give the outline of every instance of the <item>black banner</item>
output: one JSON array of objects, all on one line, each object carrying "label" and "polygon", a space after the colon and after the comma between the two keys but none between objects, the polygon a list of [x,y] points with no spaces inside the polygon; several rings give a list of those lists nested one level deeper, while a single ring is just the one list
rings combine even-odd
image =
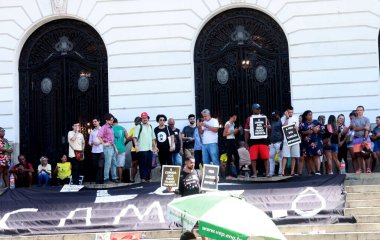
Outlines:
[{"label": "black banner", "polygon": [[162,168],[161,182],[161,186],[164,187],[178,188],[179,186],[179,182],[180,176],[181,166],[165,165],[163,165]]},{"label": "black banner", "polygon": [[282,128],[285,138],[287,142],[287,145],[290,146],[301,143],[301,139],[297,130],[294,123],[291,125],[283,126]]},{"label": "black banner", "polygon": [[212,165],[208,164],[204,164],[203,169],[202,180],[201,189],[204,190],[209,190],[213,191],[218,190],[218,180],[219,170],[219,166]]},{"label": "black banner", "polygon": [[[82,189],[78,192],[60,192],[61,187],[9,189],[0,196],[0,236],[21,235],[95,232],[116,231],[161,230],[179,227],[166,219],[166,207],[169,202],[181,196],[165,191],[166,187],[161,187],[159,182],[138,184],[112,189]],[[305,177],[296,177],[283,182],[258,183],[243,181],[220,182],[218,188],[223,191],[230,191],[234,194],[240,194],[250,203],[263,210],[278,223],[321,222],[327,223],[347,221],[352,221],[352,217],[348,219],[343,216],[345,197],[343,189],[344,175]]]}]

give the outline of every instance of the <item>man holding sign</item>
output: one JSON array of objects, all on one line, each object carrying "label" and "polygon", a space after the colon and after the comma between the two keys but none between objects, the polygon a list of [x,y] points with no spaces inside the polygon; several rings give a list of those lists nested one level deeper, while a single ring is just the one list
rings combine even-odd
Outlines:
[{"label": "man holding sign", "polygon": [[[281,120],[283,127],[284,136],[282,152],[283,159],[282,160],[282,164],[281,175],[285,175],[286,162],[289,157],[291,157],[291,175],[295,175],[295,164],[296,158],[300,158],[300,147],[299,143],[301,142],[300,138],[298,134],[299,124],[299,120],[297,116],[293,116],[293,107],[289,106],[286,110]],[[301,163],[299,167],[300,171],[299,174],[302,174],[302,168]]]},{"label": "man holding sign", "polygon": [[261,106],[255,102],[252,106],[253,113],[247,120],[245,127],[245,139],[246,143],[250,146],[249,149],[251,161],[252,161],[253,173],[252,177],[255,178],[257,177],[256,162],[259,157],[264,160],[265,166],[266,176],[269,176],[269,165],[268,161],[269,157],[268,136],[268,129],[270,126],[266,116],[261,114]]},{"label": "man holding sign", "polygon": [[199,194],[201,189],[201,177],[199,171],[194,168],[195,166],[195,159],[192,157],[188,157],[185,161],[185,165],[181,173],[180,177],[178,193],[182,196],[187,196],[195,194]]}]

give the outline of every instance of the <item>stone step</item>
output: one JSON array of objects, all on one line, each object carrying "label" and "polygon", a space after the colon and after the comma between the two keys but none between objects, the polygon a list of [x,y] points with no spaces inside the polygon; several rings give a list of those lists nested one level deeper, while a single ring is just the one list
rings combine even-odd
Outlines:
[{"label": "stone step", "polygon": [[347,216],[351,216],[370,215],[380,215],[380,207],[359,207],[357,208],[346,208],[344,211],[344,215]]},{"label": "stone step", "polygon": [[352,200],[346,201],[346,208],[350,208],[367,207],[380,207],[380,199],[374,199],[370,200],[367,199],[363,200]]},{"label": "stone step", "polygon": [[367,200],[380,199],[380,192],[369,192],[364,194],[362,193],[348,193],[346,197],[347,202],[348,201],[353,200]]},{"label": "stone step", "polygon": [[326,233],[361,232],[379,232],[380,235],[380,223],[359,223],[353,224],[346,223],[342,224],[329,224],[323,225],[325,224],[305,225],[291,225],[279,226],[280,231],[285,234],[305,234],[322,233]]},{"label": "stone step", "polygon": [[297,234],[285,235],[285,237],[289,240],[306,240],[304,239],[311,240],[363,240],[379,240],[379,233],[377,232],[348,232],[344,233],[324,233],[302,234]]},{"label": "stone step", "polygon": [[380,215],[361,215],[359,216],[355,216],[355,218],[357,221],[357,223],[380,223]]},{"label": "stone step", "polygon": [[380,185],[354,185],[352,186],[346,186],[345,189],[347,193],[365,193],[380,192]]}]

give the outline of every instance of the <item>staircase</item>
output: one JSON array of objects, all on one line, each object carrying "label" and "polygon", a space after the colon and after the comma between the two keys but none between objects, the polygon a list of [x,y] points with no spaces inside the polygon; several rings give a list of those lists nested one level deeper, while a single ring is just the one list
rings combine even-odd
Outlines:
[{"label": "staircase", "polygon": [[380,239],[380,173],[376,173],[372,174],[362,174],[358,175],[354,174],[347,174],[345,182],[345,191],[347,192],[345,212],[345,216],[354,216],[358,222],[354,224],[349,223],[322,225],[293,225],[279,226],[280,230],[284,233],[288,240],[299,240],[303,239],[312,240],[316,239],[321,240],[339,239],[344,240],[357,240],[361,239],[376,240]]}]

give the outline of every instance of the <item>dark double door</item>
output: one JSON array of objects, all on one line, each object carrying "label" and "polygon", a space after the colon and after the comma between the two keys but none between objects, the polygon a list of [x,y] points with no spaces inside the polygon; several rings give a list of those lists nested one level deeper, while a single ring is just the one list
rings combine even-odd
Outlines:
[{"label": "dark double door", "polygon": [[[67,135],[74,123],[80,122],[82,126],[81,130],[87,142],[91,127],[91,121],[94,116],[101,116],[108,111],[108,94],[107,61],[105,47],[98,34],[89,26],[81,22],[70,20],[60,20],[46,24],[32,34],[24,46],[20,61],[20,148],[21,153],[26,154],[30,161],[37,165],[40,157],[45,154],[54,165],[62,154],[68,154],[68,142]],[[86,143],[86,158],[90,159],[90,149]]]},{"label": "dark double door", "polygon": [[243,125],[246,119],[251,113],[251,105],[255,102],[263,106],[263,113],[269,115],[274,110],[282,110],[290,104],[290,90],[287,40],[283,32],[276,22],[264,13],[249,9],[234,9],[222,13],[213,18],[204,28],[197,39],[194,58],[195,62],[195,75],[196,105],[198,115],[203,108],[209,108],[214,116],[218,118],[221,123],[226,123],[229,113],[236,113],[238,117],[238,123]]}]

